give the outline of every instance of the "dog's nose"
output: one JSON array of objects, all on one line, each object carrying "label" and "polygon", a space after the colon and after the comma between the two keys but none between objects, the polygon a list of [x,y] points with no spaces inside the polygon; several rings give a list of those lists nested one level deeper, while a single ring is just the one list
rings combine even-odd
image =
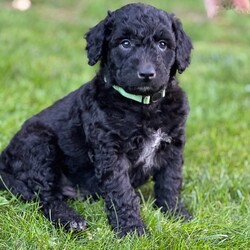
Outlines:
[{"label": "dog's nose", "polygon": [[145,79],[150,80],[156,77],[156,73],[154,68],[153,65],[149,64],[145,64],[145,65],[140,66],[138,72],[138,77],[141,79]]}]

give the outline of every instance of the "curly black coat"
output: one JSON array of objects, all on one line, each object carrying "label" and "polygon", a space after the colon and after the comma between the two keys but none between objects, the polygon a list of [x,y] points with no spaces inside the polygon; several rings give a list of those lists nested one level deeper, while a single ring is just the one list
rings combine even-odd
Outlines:
[{"label": "curly black coat", "polygon": [[[113,12],[109,12],[107,17],[86,34],[88,56],[90,65],[95,65],[100,59],[100,70],[94,79],[25,122],[0,156],[0,187],[9,189],[15,194],[19,194],[26,200],[30,200],[38,196],[44,214],[52,221],[72,230],[83,230],[86,226],[86,221],[66,204],[65,197],[80,198],[98,195],[104,198],[110,224],[122,236],[134,230],[140,235],[146,231],[140,216],[140,204],[135,189],[147,181],[151,175],[155,183],[155,204],[164,211],[170,211],[187,217],[189,213],[183,208],[179,197],[182,180],[183,151],[185,140],[185,124],[188,113],[187,97],[178,85],[175,75],[184,71],[190,62],[191,42],[183,30],[180,21],[173,15],[144,4],[129,4]],[[115,84],[121,87],[128,93],[141,96],[150,96],[151,100],[149,104],[141,103],[124,96],[113,87]],[[166,91],[165,97],[161,92]]]}]

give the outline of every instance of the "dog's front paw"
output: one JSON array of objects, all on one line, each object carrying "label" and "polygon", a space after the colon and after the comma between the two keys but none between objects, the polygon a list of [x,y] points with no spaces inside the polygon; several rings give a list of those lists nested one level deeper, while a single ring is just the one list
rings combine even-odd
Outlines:
[{"label": "dog's front paw", "polygon": [[87,225],[86,221],[82,220],[83,221],[72,221],[65,225],[65,229],[69,231],[77,232],[84,231],[86,229]]},{"label": "dog's front paw", "polygon": [[193,218],[192,217],[186,209],[182,204],[183,203],[179,203],[177,206],[177,208],[175,207],[173,208],[169,208],[169,206],[162,206],[161,208],[161,212],[163,212],[165,214],[172,216],[178,217],[182,219],[184,221],[189,221]]},{"label": "dog's front paw", "polygon": [[182,218],[183,220],[188,222],[189,221],[193,218],[192,217],[187,210],[183,207],[179,208],[176,212],[176,215]]},{"label": "dog's front paw", "polygon": [[169,212],[170,212],[170,214],[174,216],[179,218],[185,222],[187,222],[191,220],[192,218],[192,217],[189,213],[183,206],[179,206],[179,208],[175,209],[170,209],[170,210],[168,209],[164,211],[163,209],[163,211],[164,213]]},{"label": "dog's front paw", "polygon": [[80,216],[76,215],[71,217],[65,218],[60,218],[58,222],[59,225],[63,227],[66,231],[75,232],[79,232],[83,231],[87,228],[87,224],[86,221]]},{"label": "dog's front paw", "polygon": [[143,224],[143,223],[138,224],[140,225],[134,225],[128,226],[120,230],[118,234],[120,236],[118,237],[123,237],[127,235],[128,234],[132,234],[136,233],[139,236],[149,233],[148,232],[146,228]]}]

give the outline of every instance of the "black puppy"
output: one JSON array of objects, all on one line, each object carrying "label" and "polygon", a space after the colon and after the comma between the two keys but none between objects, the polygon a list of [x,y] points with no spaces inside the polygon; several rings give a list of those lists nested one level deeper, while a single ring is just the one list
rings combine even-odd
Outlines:
[{"label": "black puppy", "polygon": [[168,211],[188,217],[188,213],[182,206],[179,195],[182,181],[183,150],[185,141],[185,124],[188,113],[188,106],[186,96],[179,86],[175,77],[177,71],[181,74],[190,63],[191,41],[182,29],[181,22],[173,15],[144,4],[130,4],[113,12],[109,12],[107,17],[86,34],[89,64],[93,65],[100,60],[100,70],[94,79],[68,95],[40,113],[27,120],[0,156],[0,186],[9,188],[14,194],[20,194],[26,201],[38,196],[44,214],[52,221],[72,230],[83,230],[86,226],[85,220],[65,203],[65,197],[78,198],[99,194],[104,198],[109,220],[113,228],[122,236],[129,232],[137,231],[138,235],[144,233],[145,228],[140,216],[139,198],[134,190],[152,176],[155,183],[155,203],[164,212]]}]

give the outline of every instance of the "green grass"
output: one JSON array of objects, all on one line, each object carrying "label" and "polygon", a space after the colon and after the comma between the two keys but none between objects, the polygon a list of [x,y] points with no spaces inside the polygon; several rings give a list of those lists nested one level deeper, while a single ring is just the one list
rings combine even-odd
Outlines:
[{"label": "green grass", "polygon": [[[193,215],[193,220],[186,224],[163,215],[153,208],[152,182],[142,188],[143,200],[141,207],[142,217],[150,232],[149,236],[139,237],[132,235],[119,240],[109,228],[102,200],[94,203],[77,201],[69,203],[86,218],[89,224],[88,231],[77,234],[69,234],[60,229],[55,229],[42,215],[36,202],[30,203],[23,202],[6,191],[0,191],[0,250],[33,249],[139,249],[250,249],[250,117],[249,113],[250,101],[250,49],[249,16],[236,14],[232,11],[225,12],[213,20],[208,20],[201,1],[167,1],[155,0],[154,5],[176,13],[182,19],[185,29],[191,35],[194,45],[191,67],[180,77],[181,85],[186,91],[189,97],[191,110],[188,122],[185,158],[183,201]],[[128,2],[120,0],[114,1],[78,1],[74,0],[34,1],[31,10],[23,13],[10,8],[10,0],[2,0],[0,6],[0,149],[4,148],[13,135],[26,119],[76,88],[93,77],[97,69],[88,66],[84,50],[85,42],[82,38],[84,33],[106,15],[107,8],[113,10]]]}]

